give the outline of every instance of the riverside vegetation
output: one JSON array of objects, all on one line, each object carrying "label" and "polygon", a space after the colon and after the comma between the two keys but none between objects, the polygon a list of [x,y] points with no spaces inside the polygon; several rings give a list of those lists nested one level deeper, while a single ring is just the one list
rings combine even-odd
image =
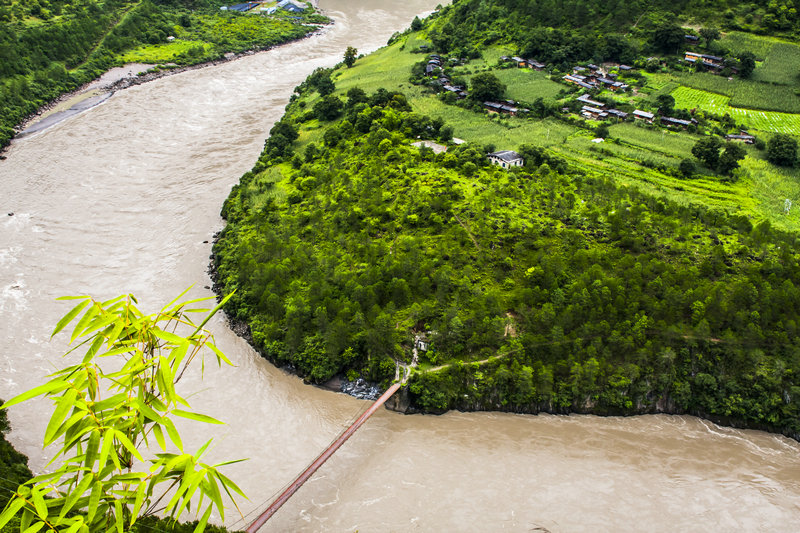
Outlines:
[{"label": "riverside vegetation", "polygon": [[19,0],[0,0],[0,147],[5,146],[13,136],[15,126],[48,102],[93,80],[110,68],[130,62],[152,63],[164,68],[202,63],[220,58],[226,53],[265,48],[302,37],[315,30],[329,20],[310,8],[300,15],[280,11],[270,16],[220,11],[222,0]]},{"label": "riverside vegetation", "polygon": [[[714,25],[736,33],[705,32],[708,47],[749,40],[770,45],[755,32],[789,35],[798,22],[794,9],[775,16],[773,2],[734,2],[459,1],[392,38],[388,47],[347,67],[317,71],[297,89],[283,119],[275,125],[259,160],[232,191],[221,212],[228,223],[214,247],[218,288],[224,295],[236,291],[226,308],[232,317],[249,323],[254,345],[273,362],[288,365],[311,382],[322,382],[339,373],[389,383],[398,364],[408,365],[420,338],[429,343],[409,381],[411,408],[433,413],[451,409],[604,414],[691,413],[739,426],[758,427],[800,437],[800,301],[797,217],[783,200],[799,192],[795,168],[772,165],[763,147],[776,131],[754,131],[762,144],[729,151],[730,167],[720,171],[692,158],[710,139],[739,129],[731,117],[695,109],[696,126],[685,132],[629,123],[605,124],[606,144],[589,143],[602,125],[559,111],[576,97],[575,89],[558,82],[575,62],[628,62],[641,67],[628,77],[636,92],[591,96],[647,109],[676,103],[676,98],[658,98],[682,87],[673,79],[693,74],[677,61],[686,30],[676,23]],[[456,101],[420,78],[416,65],[424,65],[429,51],[458,58],[442,72],[466,84],[480,73],[494,76],[497,99],[514,91],[532,112],[519,118],[485,114],[474,97]],[[497,149],[516,149],[526,160],[523,168],[505,170],[489,165],[485,153]],[[548,63],[549,74],[504,67],[497,58],[515,53]],[[424,138],[447,144],[454,134],[468,141],[438,154],[410,143]],[[766,83],[764,66],[756,62],[754,72],[740,72],[741,83]]]}]

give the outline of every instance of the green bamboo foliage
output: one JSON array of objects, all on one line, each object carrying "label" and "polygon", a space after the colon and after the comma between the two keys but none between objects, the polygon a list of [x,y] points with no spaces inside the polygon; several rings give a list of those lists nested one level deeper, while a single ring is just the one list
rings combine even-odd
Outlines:
[{"label": "green bamboo foliage", "polygon": [[[214,508],[224,518],[223,494],[235,505],[233,493],[245,496],[233,481],[220,472],[220,467],[237,461],[211,465],[200,462],[211,441],[193,453],[187,453],[172,418],[176,416],[210,424],[222,424],[213,418],[192,411],[187,401],[175,391],[188,366],[210,353],[218,364],[232,364],[214,344],[212,335],[203,327],[225,301],[210,310],[190,307],[205,299],[183,300],[185,292],[155,314],[142,314],[133,295],[125,295],[101,303],[87,296],[61,298],[78,302],[57,324],[53,336],[75,322],[69,341],[77,344],[69,353],[85,348],[84,360],[52,374],[49,381],[2,404],[2,410],[39,395],[52,399],[55,408],[45,431],[44,446],[58,446],[50,465],[58,465],[54,471],[37,476],[20,486],[0,516],[0,529],[16,515],[20,515],[20,532],[33,533],[41,531],[77,532],[127,532],[141,517],[156,514],[177,518],[195,503],[199,521],[196,531],[203,531]],[[200,314],[204,319],[197,324],[190,317]]]}]

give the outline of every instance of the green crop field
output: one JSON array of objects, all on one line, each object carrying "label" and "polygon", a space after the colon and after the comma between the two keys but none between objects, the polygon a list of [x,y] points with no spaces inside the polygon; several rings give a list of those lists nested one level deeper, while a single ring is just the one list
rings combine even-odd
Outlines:
[{"label": "green crop field", "polygon": [[729,112],[732,118],[737,122],[751,128],[767,132],[778,133],[788,133],[800,136],[800,115],[794,114],[753,110],[737,108],[730,108]]},{"label": "green crop field", "polygon": [[755,80],[796,86],[800,75],[800,47],[794,44],[780,42],[773,45],[768,54],[764,62],[754,71],[753,76]]},{"label": "green crop field", "polygon": [[729,32],[721,38],[720,43],[729,50],[735,56],[747,51],[752,52],[755,56],[757,60],[762,61],[766,58],[772,47],[776,42],[780,42],[777,39],[740,32]]},{"label": "green crop field", "polygon": [[789,133],[800,136],[800,114],[794,114],[738,108],[729,106],[730,97],[686,87],[680,87],[671,93],[675,99],[677,108],[700,109],[721,115],[727,113],[738,123],[750,128],[766,132],[777,133]]},{"label": "green crop field", "polygon": [[508,88],[507,95],[511,99],[527,102],[533,102],[537,97],[549,98],[553,98],[557,96],[560,91],[564,89],[564,86],[548,79],[546,74],[529,69],[510,68],[492,71]]},{"label": "green crop field", "polygon": [[674,97],[676,107],[688,109],[700,109],[721,115],[729,113],[731,109],[729,105],[730,97],[723,95],[683,86],[680,86],[670,94]]},{"label": "green crop field", "polygon": [[770,84],[753,80],[731,79],[707,73],[692,73],[687,72],[656,78],[657,83],[663,83],[663,78],[670,77],[682,85],[705,91],[726,95],[731,98],[729,104],[734,107],[791,113],[800,113],[800,96],[796,93],[797,89],[792,86]]}]

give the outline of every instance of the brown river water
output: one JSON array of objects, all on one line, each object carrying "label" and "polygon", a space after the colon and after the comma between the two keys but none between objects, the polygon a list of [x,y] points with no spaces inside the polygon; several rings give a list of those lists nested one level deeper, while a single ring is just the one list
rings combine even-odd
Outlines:
[{"label": "brown river water", "polygon": [[[272,123],[280,117],[294,87],[316,67],[336,64],[348,44],[364,52],[376,49],[417,14],[433,9],[438,0],[375,1],[323,0],[321,4],[337,21],[325,34],[210,68],[186,72],[119,92],[99,106],[14,143],[0,166],[0,388],[0,397],[7,398],[37,384],[61,362],[66,340],[48,335],[68,305],[53,301],[59,295],[89,293],[101,298],[132,291],[147,310],[162,305],[192,284],[194,295],[210,295],[207,267],[212,234],[223,226],[217,213],[231,186],[254,164]],[[798,531],[800,527],[800,444],[777,435],[724,428],[692,417],[650,416],[623,418],[529,416],[489,413],[449,413],[443,416],[407,416],[380,410],[279,512],[262,531],[730,531]],[[216,442],[209,459],[251,458],[227,470],[251,498],[241,504],[249,519],[318,454],[368,403],[309,386],[265,362],[227,328],[221,316],[212,323],[219,344],[237,366],[231,368],[208,367],[203,381],[196,373],[181,387],[196,409],[226,421],[227,426],[184,426],[185,440],[196,446],[213,434]],[[11,441],[30,457],[32,469],[42,469],[53,452],[39,447],[51,408],[41,400],[11,409]],[[225,523],[242,527],[234,511],[226,515]]]}]

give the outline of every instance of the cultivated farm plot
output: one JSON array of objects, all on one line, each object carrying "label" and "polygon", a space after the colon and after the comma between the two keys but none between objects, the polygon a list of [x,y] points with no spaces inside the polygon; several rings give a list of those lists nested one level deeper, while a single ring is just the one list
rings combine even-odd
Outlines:
[{"label": "cultivated farm plot", "polygon": [[796,114],[762,111],[749,109],[735,108],[731,107],[729,110],[730,115],[737,123],[741,123],[750,128],[773,133],[787,133],[800,136],[800,115]]},{"label": "cultivated farm plot", "polygon": [[533,102],[537,97],[548,98],[555,98],[564,86],[548,79],[545,73],[535,71],[531,69],[510,68],[493,70],[492,72],[501,82],[507,86],[506,96],[510,98],[526,102]]},{"label": "cultivated farm plot", "polygon": [[753,53],[758,61],[762,61],[766,58],[775,43],[779,41],[777,39],[740,32],[728,32],[720,41],[735,57],[742,53],[748,51]]},{"label": "cultivated farm plot", "polygon": [[781,42],[773,44],[764,62],[754,71],[753,76],[754,80],[790,85],[797,84],[800,73],[800,47],[794,44]]},{"label": "cultivated farm plot", "polygon": [[700,109],[721,115],[729,112],[730,108],[729,103],[730,97],[719,94],[683,86],[678,86],[671,94],[675,100],[676,107],[687,109]]},{"label": "cultivated farm plot", "polygon": [[800,115],[770,111],[764,111],[734,107],[729,106],[730,99],[726,96],[686,87],[680,87],[671,93],[675,99],[677,108],[700,109],[721,115],[727,113],[738,123],[750,128],[773,133],[789,133],[795,135],[800,135]]},{"label": "cultivated farm plot", "polygon": [[730,79],[720,76],[707,73],[687,73],[674,74],[674,80],[685,86],[701,90],[725,95],[731,97],[730,106],[788,113],[800,113],[800,97],[796,93],[796,88],[792,86],[778,85],[751,80],[744,80],[737,78]]}]

